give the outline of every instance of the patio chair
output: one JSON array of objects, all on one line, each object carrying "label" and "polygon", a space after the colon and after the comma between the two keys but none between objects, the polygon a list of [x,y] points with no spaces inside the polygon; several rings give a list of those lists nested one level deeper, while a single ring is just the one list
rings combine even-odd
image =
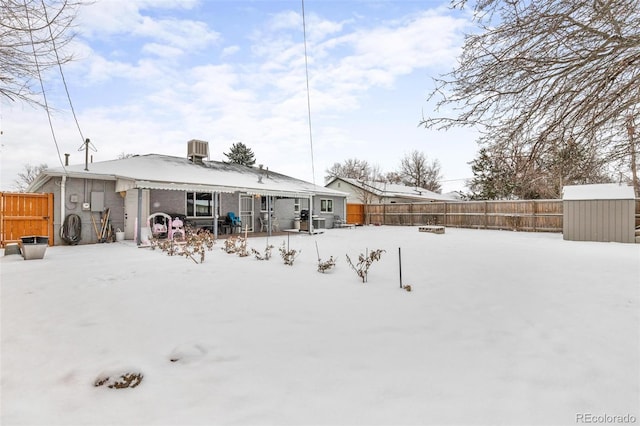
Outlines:
[{"label": "patio chair", "polygon": [[227,221],[229,224],[232,230],[236,228],[240,228],[241,231],[242,227],[242,223],[240,218],[236,216],[234,212],[228,212],[227,215]]},{"label": "patio chair", "polygon": [[147,224],[150,231],[153,237],[158,238],[167,238],[169,231],[169,225],[171,221],[171,217],[165,213],[158,212],[150,215],[147,220]]},{"label": "patio chair", "polygon": [[182,220],[178,217],[177,217],[171,221],[171,226],[170,239],[177,239],[175,238],[185,239],[185,235],[184,224]]},{"label": "patio chair", "polygon": [[259,217],[260,227],[261,227],[259,231],[264,232],[268,230],[268,224],[267,219],[265,219],[261,216]]},{"label": "patio chair", "polygon": [[346,221],[342,219],[339,215],[335,215],[334,217],[333,226],[335,228],[339,228],[343,227],[347,225]]}]

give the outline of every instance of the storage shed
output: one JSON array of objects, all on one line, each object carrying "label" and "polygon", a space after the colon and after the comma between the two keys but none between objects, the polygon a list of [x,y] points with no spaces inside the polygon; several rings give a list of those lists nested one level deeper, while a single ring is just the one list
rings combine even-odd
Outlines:
[{"label": "storage shed", "polygon": [[563,236],[564,240],[635,243],[635,196],[633,187],[619,184],[596,184],[594,185],[582,185],[564,186],[563,191]]}]

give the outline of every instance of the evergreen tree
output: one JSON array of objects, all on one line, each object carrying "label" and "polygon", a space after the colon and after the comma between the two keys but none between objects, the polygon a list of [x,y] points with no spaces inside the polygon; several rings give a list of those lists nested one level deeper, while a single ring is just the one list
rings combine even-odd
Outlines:
[{"label": "evergreen tree", "polygon": [[482,148],[479,153],[477,158],[470,163],[474,177],[468,185],[471,191],[470,200],[482,200],[503,199],[512,198],[515,186],[510,169],[504,161],[498,161],[486,148]]},{"label": "evergreen tree", "polygon": [[244,165],[249,167],[254,165],[256,161],[253,151],[241,142],[237,142],[232,145],[228,153],[223,153],[228,159],[228,163],[239,164]]}]

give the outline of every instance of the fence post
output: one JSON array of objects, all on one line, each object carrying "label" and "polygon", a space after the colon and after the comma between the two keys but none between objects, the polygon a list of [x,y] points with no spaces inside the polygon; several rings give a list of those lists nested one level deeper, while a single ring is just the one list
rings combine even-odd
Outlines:
[{"label": "fence post", "polygon": [[487,229],[488,227],[488,203],[486,200],[484,203],[484,229]]},{"label": "fence post", "polygon": [[537,211],[537,205],[538,205],[537,201],[533,200],[532,202],[533,204],[532,208],[533,232],[536,232],[537,230],[537,215],[536,217]]},{"label": "fence post", "polygon": [[383,225],[387,225],[386,220],[386,201],[383,205],[383,222],[382,220]]},{"label": "fence post", "polygon": [[410,225],[411,226],[413,226],[413,204],[412,202],[409,206]]},{"label": "fence post", "polygon": [[447,208],[448,204],[445,200],[444,205],[443,223],[443,226],[447,227]]}]

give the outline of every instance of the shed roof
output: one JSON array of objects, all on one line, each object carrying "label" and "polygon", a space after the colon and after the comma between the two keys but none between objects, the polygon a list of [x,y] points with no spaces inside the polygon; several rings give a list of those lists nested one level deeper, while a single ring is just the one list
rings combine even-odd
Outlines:
[{"label": "shed roof", "polygon": [[563,186],[563,200],[603,200],[626,199],[635,199],[635,194],[632,186],[613,183],[611,184],[600,184],[578,185]]}]

